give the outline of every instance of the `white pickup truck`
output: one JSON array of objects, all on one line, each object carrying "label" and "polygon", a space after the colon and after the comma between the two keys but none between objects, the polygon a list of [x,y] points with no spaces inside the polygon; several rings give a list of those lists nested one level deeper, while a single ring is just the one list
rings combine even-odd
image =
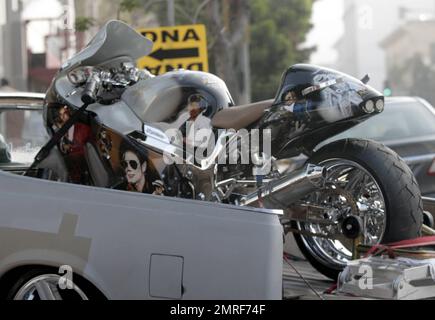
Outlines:
[{"label": "white pickup truck", "polygon": [[[230,206],[212,203],[163,197],[42,180],[22,176],[27,164],[14,161],[14,151],[11,160],[0,165],[0,299],[36,300],[79,299],[234,299],[253,300],[282,298],[282,271],[283,231],[279,219],[280,211]],[[0,121],[5,111],[39,110],[37,104],[42,101],[42,97],[33,95],[24,99],[22,95],[12,93],[0,95]],[[8,137],[0,125],[1,132],[7,144]]]}]

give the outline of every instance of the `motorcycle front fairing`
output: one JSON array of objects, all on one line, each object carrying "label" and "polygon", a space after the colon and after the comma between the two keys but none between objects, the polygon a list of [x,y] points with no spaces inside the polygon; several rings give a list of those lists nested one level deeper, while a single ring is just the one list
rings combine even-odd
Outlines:
[{"label": "motorcycle front fairing", "polygon": [[281,85],[275,98],[274,106],[265,115],[260,123],[260,127],[272,129],[273,154],[280,158],[294,156],[300,154],[302,150],[312,150],[322,141],[346,130],[365,120],[369,117],[383,111],[384,105],[384,98],[382,94],[355,78],[337,71],[312,65],[298,64],[291,67],[284,73]]},{"label": "motorcycle front fairing", "polygon": [[98,66],[104,64],[116,58],[123,57],[135,62],[139,58],[147,55],[152,52],[153,42],[138,33],[128,25],[120,21],[108,21],[105,25],[95,36],[85,48],[70,59],[63,65],[60,71],[62,73],[67,73],[80,66]]},{"label": "motorcycle front fairing", "polygon": [[111,67],[116,68],[120,68],[121,63],[130,63],[135,65],[138,58],[148,55],[152,50],[153,42],[139,34],[125,23],[118,21],[109,21],[105,25],[96,35],[84,49],[66,61],[58,72],[46,94],[46,101],[44,111],[44,119],[46,125],[50,132],[51,125],[50,121],[51,117],[48,108],[49,104],[65,104],[72,108],[79,108],[83,103],[81,100],[83,89],[83,82],[74,83],[70,75],[75,72],[91,73],[93,69],[100,68],[110,69]]},{"label": "motorcycle front fairing", "polygon": [[[153,43],[149,40],[121,21],[109,21],[90,42],[88,46],[67,61],[58,72],[47,92],[44,108],[44,120],[48,133],[54,137],[56,132],[60,130],[59,122],[60,108],[66,107],[72,113],[82,107],[83,103],[82,98],[88,80],[93,74],[97,74],[101,77],[106,73],[115,76],[119,73],[128,74],[124,69],[127,65],[134,69],[137,59],[150,53]],[[120,169],[118,150],[128,133],[143,130],[143,124],[132,111],[118,98],[104,100],[108,90],[104,88],[98,95],[98,103],[90,104],[74,126],[74,139],[83,140],[80,147],[80,160],[85,156],[88,166],[92,158],[94,163],[90,168],[81,160],[81,172],[90,171],[98,172],[92,177],[94,184],[104,187],[110,187],[113,181],[118,181],[117,176]],[[52,152],[54,161],[46,161],[37,167],[52,170],[59,175],[56,165],[61,163],[65,173],[64,162],[75,163],[73,155],[62,150],[62,146],[70,143],[72,136],[68,134],[57,143],[57,149]],[[77,128],[85,128],[84,133],[79,135]],[[124,88],[120,87],[110,91],[122,92]],[[109,159],[116,159],[115,164]],[[97,179],[102,183],[96,183]],[[126,81],[125,86],[130,83]]]}]

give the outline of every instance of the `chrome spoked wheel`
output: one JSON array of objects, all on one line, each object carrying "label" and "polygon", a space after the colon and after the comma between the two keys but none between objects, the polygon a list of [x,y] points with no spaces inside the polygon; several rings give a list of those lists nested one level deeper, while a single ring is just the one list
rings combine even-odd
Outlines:
[{"label": "chrome spoked wheel", "polygon": [[[309,163],[323,165],[328,170],[327,182],[324,188],[308,196],[301,204],[306,206],[307,220],[292,221],[292,226],[302,233],[294,235],[298,246],[304,255],[314,268],[331,279],[336,279],[348,261],[353,258],[354,246],[357,241],[367,245],[382,243],[391,243],[407,239],[413,239],[421,235],[423,213],[421,194],[416,179],[408,166],[394,151],[375,141],[356,139],[346,139],[333,142],[316,151],[310,159]],[[354,236],[360,236],[356,242],[352,240]]]},{"label": "chrome spoked wheel", "polygon": [[37,276],[31,279],[19,288],[15,296],[14,295],[14,300],[88,300],[87,296],[78,286],[74,284],[72,289],[67,289],[61,290],[59,284],[61,280],[61,276],[53,274],[46,274]]},{"label": "chrome spoked wheel", "polygon": [[373,175],[356,162],[344,159],[331,159],[319,163],[327,169],[327,182],[325,188],[310,195],[306,200],[309,205],[318,208],[322,208],[322,218],[330,223],[326,225],[298,222],[298,228],[315,234],[331,235],[331,238],[321,237],[301,236],[302,240],[311,254],[321,260],[323,264],[328,264],[337,269],[344,267],[348,261],[352,259],[354,247],[354,241],[344,236],[342,230],[342,221],[351,215],[359,217],[362,224],[360,243],[367,245],[374,245],[380,243],[384,234],[387,220],[384,196],[380,187]]}]

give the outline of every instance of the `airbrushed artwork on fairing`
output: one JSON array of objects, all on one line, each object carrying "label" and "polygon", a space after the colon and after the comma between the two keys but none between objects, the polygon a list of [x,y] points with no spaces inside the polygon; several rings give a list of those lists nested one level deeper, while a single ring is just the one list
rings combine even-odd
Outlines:
[{"label": "airbrushed artwork on fairing", "polygon": [[[342,73],[325,68],[301,64],[292,66],[284,73],[281,85],[270,112],[266,112],[259,124],[260,128],[272,129],[272,152],[274,156],[287,157],[295,156],[300,153],[298,146],[313,148],[323,140],[325,136],[333,136],[362,121],[376,111],[374,106],[378,101],[383,102],[383,97],[375,90],[366,85],[362,81]],[[368,102],[372,109],[369,113],[363,108]]]},{"label": "airbrushed artwork on fairing", "polygon": [[[164,195],[165,187],[161,180],[160,173],[164,168],[162,156],[156,153],[136,145],[133,139],[127,139],[113,130],[90,120],[87,116],[83,118],[74,125],[60,141],[58,147],[68,169],[70,182],[86,185],[92,184],[89,167],[89,148],[94,149],[98,155],[101,166],[109,178],[110,187],[120,190],[160,195]],[[70,119],[71,111],[68,106],[61,104],[50,104],[48,121],[51,129],[55,132]]]},{"label": "airbrushed artwork on fairing", "polygon": [[333,122],[344,117],[345,118],[350,118],[356,113],[352,108],[360,105],[363,101],[362,95],[363,96],[365,89],[363,85],[353,81],[347,81],[342,77],[337,77],[336,75],[328,73],[321,73],[314,75],[313,80],[314,86],[320,86],[324,85],[325,87],[320,89],[319,93],[321,96],[320,103],[317,108],[319,113],[324,120],[328,122]]},{"label": "airbrushed artwork on fairing", "polygon": [[165,187],[162,181],[160,173],[164,167],[163,164],[162,156],[157,153],[137,145],[134,140],[123,137],[111,129],[101,126],[98,131],[96,144],[100,158],[106,165],[106,170],[112,181],[112,186],[114,189],[133,192],[160,195],[164,195]]}]

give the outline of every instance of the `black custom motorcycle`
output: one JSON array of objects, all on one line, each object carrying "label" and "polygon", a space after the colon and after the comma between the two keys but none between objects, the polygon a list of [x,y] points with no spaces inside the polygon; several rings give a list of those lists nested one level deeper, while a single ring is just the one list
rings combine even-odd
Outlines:
[{"label": "black custom motorcycle", "polygon": [[[422,223],[422,201],[417,183],[411,171],[399,156],[382,144],[372,141],[351,139],[334,142],[317,149],[321,142],[383,111],[385,97],[361,81],[339,72],[311,65],[294,65],[283,74],[282,83],[274,100],[235,107],[225,82],[209,73],[180,70],[156,76],[135,67],[135,60],[151,52],[152,42],[121,22],[111,20],[95,37],[86,48],[66,62],[59,71],[47,93],[45,121],[52,138],[37,156],[33,167],[45,178],[89,185],[147,193],[153,193],[155,187],[166,196],[285,210],[282,222],[287,232],[293,232],[301,250],[314,267],[334,279],[353,256],[356,241],[368,245],[393,242],[419,236]],[[188,123],[196,124],[201,130],[209,128],[209,133],[199,139],[189,139],[192,127]],[[247,162],[241,150],[256,132],[259,143],[249,149]],[[309,159],[305,164],[297,160],[301,154]],[[231,156],[233,161],[218,161]],[[237,152],[230,154],[231,146]]]}]

